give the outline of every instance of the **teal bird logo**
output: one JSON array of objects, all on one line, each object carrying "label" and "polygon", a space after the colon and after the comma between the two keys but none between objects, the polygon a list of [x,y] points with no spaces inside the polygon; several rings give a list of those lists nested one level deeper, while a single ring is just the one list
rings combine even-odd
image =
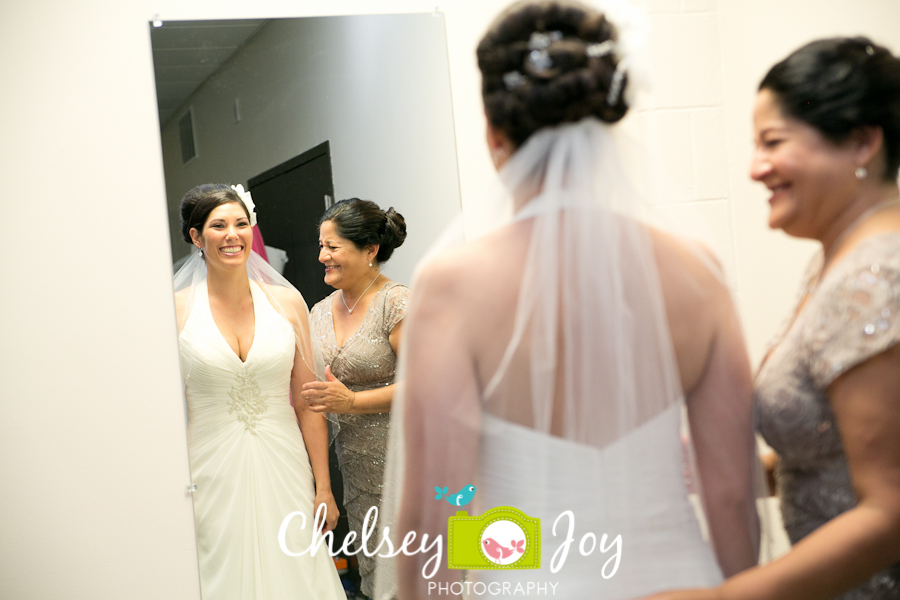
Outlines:
[{"label": "teal bird logo", "polygon": [[451,505],[459,507],[463,506],[469,503],[473,498],[477,488],[474,486],[470,485],[465,487],[455,494],[448,494],[448,488],[435,486],[435,490],[436,494],[435,499],[438,500],[444,499]]}]

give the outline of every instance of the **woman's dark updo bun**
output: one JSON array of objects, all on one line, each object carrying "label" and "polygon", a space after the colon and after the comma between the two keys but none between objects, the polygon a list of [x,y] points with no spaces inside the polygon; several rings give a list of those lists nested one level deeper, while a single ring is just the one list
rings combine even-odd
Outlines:
[{"label": "woman's dark updo bun", "polygon": [[391,208],[384,211],[374,202],[357,198],[338,201],[326,211],[319,222],[319,226],[326,221],[331,221],[338,236],[351,241],[360,251],[370,245],[380,245],[375,259],[382,264],[389,259],[395,249],[403,244],[407,235],[405,221],[402,215]]},{"label": "woman's dark updo bun", "polygon": [[[602,13],[579,3],[563,1],[529,1],[512,5],[498,17],[478,45],[477,57],[482,76],[482,94],[487,117],[492,127],[504,133],[517,148],[532,134],[542,128],[580,120],[592,115],[608,123],[617,122],[627,113],[628,107],[624,99],[627,76],[622,72],[618,83],[614,84],[618,59],[614,50],[595,56],[588,49],[606,41],[616,42],[616,31]],[[544,48],[549,64],[542,68],[530,57],[534,49],[529,44],[534,33],[546,33],[553,40]],[[613,87],[618,87],[617,93],[609,94]]]},{"label": "woman's dark updo bun", "polygon": [[844,141],[859,127],[876,126],[882,128],[887,168],[883,178],[889,181],[895,180],[900,166],[900,61],[887,50],[864,37],[821,39],[805,45],[771,68],[760,84],[759,90],[770,89],[784,113],[815,128],[826,138],[837,143]]},{"label": "woman's dark updo bun", "polygon": [[192,189],[185,194],[181,202],[181,228],[184,241],[193,244],[189,231],[194,228],[201,232],[211,212],[220,205],[231,203],[238,203],[250,219],[250,215],[246,206],[236,192],[227,184],[203,184]]}]

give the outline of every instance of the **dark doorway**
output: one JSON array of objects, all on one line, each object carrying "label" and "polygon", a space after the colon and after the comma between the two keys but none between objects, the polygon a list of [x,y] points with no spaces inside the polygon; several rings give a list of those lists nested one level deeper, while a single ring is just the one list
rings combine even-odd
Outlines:
[{"label": "dark doorway", "polygon": [[333,202],[334,193],[329,142],[325,142],[261,174],[249,179],[248,186],[257,207],[259,227],[266,244],[287,251],[288,260],[284,269],[284,275],[302,294],[310,308],[334,290],[324,283],[324,268],[318,261],[318,222],[324,212]]}]

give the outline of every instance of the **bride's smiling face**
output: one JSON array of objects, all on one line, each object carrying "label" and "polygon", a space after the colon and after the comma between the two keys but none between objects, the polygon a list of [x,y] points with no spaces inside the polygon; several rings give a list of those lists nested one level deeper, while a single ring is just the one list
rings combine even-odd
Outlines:
[{"label": "bride's smiling face", "polygon": [[221,205],[212,210],[203,226],[202,234],[197,232],[196,228],[191,228],[190,233],[195,245],[202,249],[207,260],[207,265],[217,264],[226,265],[243,265],[248,259],[252,244],[252,228],[248,217],[242,206],[236,202],[230,202]]}]

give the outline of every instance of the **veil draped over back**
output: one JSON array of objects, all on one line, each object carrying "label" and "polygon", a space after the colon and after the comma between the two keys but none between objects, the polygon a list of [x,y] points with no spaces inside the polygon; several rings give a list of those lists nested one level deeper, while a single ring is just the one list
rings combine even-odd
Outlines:
[{"label": "veil draped over back", "polygon": [[[473,483],[480,489],[467,509],[482,512],[499,503],[544,508],[565,506],[567,493],[574,512],[622,533],[624,549],[619,575],[599,597],[624,597],[669,586],[714,584],[721,578],[709,541],[703,541],[702,493],[683,410],[683,396],[649,220],[651,210],[631,180],[630,146],[623,133],[590,117],[580,122],[542,129],[531,136],[504,165],[495,186],[469,210],[468,239],[492,240],[491,234],[527,220],[531,224],[510,337],[494,339],[505,348],[495,373],[474,375],[470,387],[462,376],[439,390],[421,381],[444,368],[466,370],[471,362],[455,332],[478,315],[459,313],[439,322],[424,304],[443,290],[433,288],[429,262],[440,262],[441,250],[462,242],[463,223],[454,223],[423,263],[414,282],[399,379],[404,384],[395,400],[380,526],[390,527],[396,549],[408,531],[446,536],[451,507],[434,499],[434,487]],[[386,559],[379,564],[376,599],[396,596],[397,577],[409,597],[427,597],[431,555],[421,551],[410,558]],[[752,488],[752,439],[749,402],[723,396],[722,444],[737,445],[744,464],[733,464],[737,477]],[[419,345],[420,331],[440,327],[447,346]],[[595,555],[582,571],[570,569],[569,576],[597,576],[606,559]],[[446,571],[446,555],[435,580],[456,581],[460,574]],[[669,542],[689,548],[680,556],[663,556]],[[504,443],[507,433],[530,441],[520,445]],[[698,246],[698,261],[718,268]],[[543,570],[552,562],[545,535]],[[547,528],[558,514],[538,515]],[[747,506],[749,523],[756,517],[752,503]],[[430,374],[416,370],[422,365],[432,365]]]}]

